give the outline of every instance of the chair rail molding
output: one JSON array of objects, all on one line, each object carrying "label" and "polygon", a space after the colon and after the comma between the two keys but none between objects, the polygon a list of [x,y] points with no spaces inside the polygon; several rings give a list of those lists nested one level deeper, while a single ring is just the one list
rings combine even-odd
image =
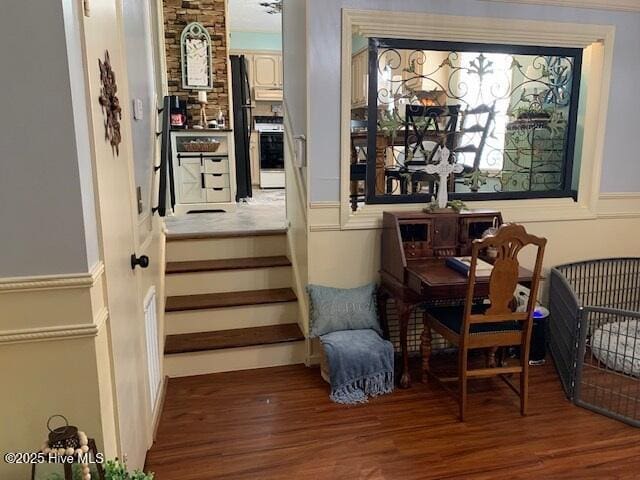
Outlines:
[{"label": "chair rail molding", "polygon": [[[383,205],[365,205],[352,213],[349,204],[351,75],[352,39],[353,32],[368,37],[404,38],[489,43],[527,44],[579,48],[583,49],[583,75],[590,80],[585,102],[585,118],[578,198],[577,202],[567,198],[468,202],[470,208],[493,208],[501,210],[510,221],[535,222],[596,219],[598,207],[606,122],[612,66],[615,26],[503,18],[439,15],[425,13],[346,9],[342,13],[341,125],[341,140],[339,225],[342,230],[379,228],[383,210],[390,208]],[[310,220],[310,229],[328,230],[335,225],[334,221],[318,224],[314,222],[322,215],[316,214]],[[393,210],[413,210],[421,208],[422,204],[393,204]]]},{"label": "chair rail molding", "polygon": [[629,12],[640,12],[640,2],[637,0],[480,0],[484,2],[494,2],[520,4],[529,4],[547,6],[553,6],[573,8],[578,8],[604,10],[622,11]]},{"label": "chair rail molding", "polygon": [[44,341],[74,339],[78,338],[95,337],[107,321],[109,315],[107,307],[102,307],[95,317],[92,324],[83,324],[40,327],[12,330],[0,331],[0,345],[5,344],[28,343]]},{"label": "chair rail molding", "polygon": [[76,288],[89,288],[93,286],[102,275],[104,271],[104,265],[102,261],[99,261],[91,268],[89,272],[83,273],[64,274],[54,275],[30,276],[0,278],[0,294],[5,293],[21,291],[42,290],[50,290]]}]

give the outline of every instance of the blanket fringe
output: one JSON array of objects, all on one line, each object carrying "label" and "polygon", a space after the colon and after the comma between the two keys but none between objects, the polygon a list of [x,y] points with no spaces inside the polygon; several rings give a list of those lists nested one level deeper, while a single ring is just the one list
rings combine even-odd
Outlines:
[{"label": "blanket fringe", "polygon": [[366,403],[369,396],[373,397],[384,394],[391,393],[394,388],[394,375],[393,371],[385,371],[357,379],[349,383],[332,390],[330,397],[332,401],[342,404],[352,404]]}]

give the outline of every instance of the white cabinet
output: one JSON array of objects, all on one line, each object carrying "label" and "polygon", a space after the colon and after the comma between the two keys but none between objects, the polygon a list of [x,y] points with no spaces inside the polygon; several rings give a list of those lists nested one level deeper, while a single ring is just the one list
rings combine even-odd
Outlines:
[{"label": "white cabinet", "polygon": [[269,54],[257,54],[253,56],[254,88],[282,88],[281,55]]},{"label": "white cabinet", "polygon": [[282,54],[279,52],[267,51],[269,52],[251,51],[234,51],[233,54],[244,55],[247,63],[249,80],[250,86],[252,91],[253,99],[257,101],[282,101],[283,77],[283,67]]},{"label": "white cabinet", "polygon": [[351,82],[352,80],[351,90],[352,108],[361,108],[367,106],[368,80],[368,52],[366,49],[357,53],[352,57],[351,72]]},{"label": "white cabinet", "polygon": [[182,158],[178,164],[176,175],[177,179],[176,184],[178,196],[180,203],[189,204],[200,203],[204,202],[205,194],[202,188],[201,167],[201,162],[199,158]]},{"label": "white cabinet", "polygon": [[250,146],[249,151],[250,159],[251,173],[252,185],[259,185],[260,181],[260,169],[259,146],[259,135],[257,131],[252,131],[250,139]]},{"label": "white cabinet", "polygon": [[206,210],[222,210],[231,211],[235,209],[235,164],[231,132],[212,130],[182,130],[171,132],[173,177],[176,196],[174,211],[177,214]]}]

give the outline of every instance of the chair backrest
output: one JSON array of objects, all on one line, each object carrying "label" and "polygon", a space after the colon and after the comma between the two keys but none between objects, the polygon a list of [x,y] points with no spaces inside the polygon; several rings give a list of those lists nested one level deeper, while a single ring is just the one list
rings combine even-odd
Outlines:
[{"label": "chair backrest", "polygon": [[460,105],[431,106],[413,105],[407,105],[405,113],[405,148],[406,158],[410,159],[420,150],[426,163],[429,158],[428,152],[423,152],[423,142],[426,140],[432,141],[453,151],[456,145],[456,136],[458,128],[458,117],[460,113]]},{"label": "chair backrest", "polygon": [[[479,240],[475,240],[472,245],[472,255],[469,276],[469,283],[466,301],[463,327],[465,332],[469,332],[469,326],[474,323],[502,322],[515,320],[529,322],[526,328],[530,332],[530,324],[536,303],[544,252],[547,240],[527,233],[523,225],[513,224],[505,224],[500,226],[495,235],[491,235]],[[534,245],[537,249],[529,299],[525,312],[513,312],[513,298],[519,277],[519,268],[518,253],[528,245]],[[479,255],[488,248],[492,248],[497,254],[494,261],[489,281],[489,293],[490,307],[482,314],[472,314],[471,308],[473,303],[476,279],[476,267]]]}]

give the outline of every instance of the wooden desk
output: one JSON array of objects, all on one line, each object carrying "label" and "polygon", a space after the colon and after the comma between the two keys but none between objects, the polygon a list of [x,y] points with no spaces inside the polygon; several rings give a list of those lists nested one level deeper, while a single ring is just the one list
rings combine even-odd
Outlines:
[{"label": "wooden desk", "polygon": [[[486,229],[503,221],[500,212],[488,210],[471,211],[438,213],[410,212],[384,212],[381,255],[381,281],[378,291],[378,308],[385,333],[388,337],[386,313],[386,303],[389,298],[395,299],[400,325],[400,344],[402,356],[402,371],[400,387],[410,387],[407,338],[409,318],[418,305],[461,304],[466,296],[468,280],[466,276],[446,266],[445,257],[470,255],[473,240],[479,238]],[[475,288],[477,299],[488,296],[488,279],[478,279]],[[525,285],[531,282],[531,272],[521,268],[519,281]]]}]

